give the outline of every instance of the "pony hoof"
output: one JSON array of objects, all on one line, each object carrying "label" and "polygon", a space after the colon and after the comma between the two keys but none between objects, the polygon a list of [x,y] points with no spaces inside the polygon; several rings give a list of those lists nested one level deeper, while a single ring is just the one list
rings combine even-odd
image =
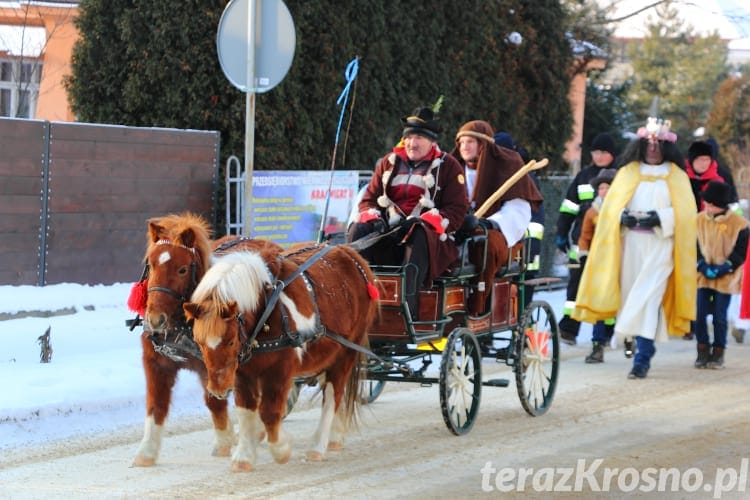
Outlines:
[{"label": "pony hoof", "polygon": [[250,472],[253,468],[251,463],[246,461],[233,461],[231,471],[234,472]]},{"label": "pony hoof", "polygon": [[230,456],[231,452],[231,446],[220,446],[222,447],[217,447],[213,449],[212,454],[212,456],[217,457],[225,457]]},{"label": "pony hoof", "polygon": [[323,454],[319,452],[315,451],[307,451],[306,455],[308,461],[321,462],[323,459]]},{"label": "pony hoof", "polygon": [[135,457],[133,462],[133,466],[138,467],[151,467],[155,465],[156,459],[152,457],[147,457],[140,455]]},{"label": "pony hoof", "polygon": [[290,450],[287,454],[279,458],[274,458],[275,462],[279,464],[285,464],[290,461],[291,456],[291,452]]},{"label": "pony hoof", "polygon": [[341,451],[343,448],[343,442],[332,441],[328,443],[328,450],[333,451]]}]

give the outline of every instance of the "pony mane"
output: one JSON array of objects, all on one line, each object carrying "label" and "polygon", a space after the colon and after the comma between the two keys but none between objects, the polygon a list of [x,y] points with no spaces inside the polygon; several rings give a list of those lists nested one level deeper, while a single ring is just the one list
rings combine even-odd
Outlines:
[{"label": "pony mane", "polygon": [[192,295],[191,301],[198,303],[209,300],[216,306],[224,305],[232,301],[236,301],[240,312],[251,312],[257,309],[264,287],[271,283],[271,276],[263,258],[259,253],[250,251],[239,251],[215,258],[213,266],[209,268],[199,283]]},{"label": "pony mane", "polygon": [[[212,231],[208,223],[202,216],[190,212],[186,212],[181,214],[170,214],[149,220],[162,227],[164,231],[163,238],[173,241],[177,240],[182,233],[188,229],[192,229],[195,235],[196,239],[194,246],[195,250],[199,255],[202,262],[209,263],[211,256],[211,239]],[[156,244],[150,237],[150,235],[147,231],[147,238],[148,242],[146,252],[146,257],[151,253]]]}]

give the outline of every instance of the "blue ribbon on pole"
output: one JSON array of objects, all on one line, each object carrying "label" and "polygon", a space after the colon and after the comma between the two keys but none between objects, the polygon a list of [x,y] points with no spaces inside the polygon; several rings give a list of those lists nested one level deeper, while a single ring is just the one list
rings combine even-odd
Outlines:
[{"label": "blue ribbon on pole", "polygon": [[352,83],[353,83],[357,76],[358,70],[358,58],[354,58],[347,66],[345,71],[346,85],[335,103],[340,106],[343,103],[336,133],[335,143],[338,144],[340,132],[348,98]]},{"label": "blue ribbon on pole", "polygon": [[358,58],[356,58],[349,62],[345,70],[346,85],[337,99],[336,104],[341,106],[341,111],[337,127],[331,165],[331,173],[326,197],[326,201],[317,239],[318,243],[322,242],[324,236],[325,226],[330,200],[330,194],[332,186],[335,167],[335,163],[341,128],[346,109],[346,105],[352,84],[357,77],[358,69]]}]

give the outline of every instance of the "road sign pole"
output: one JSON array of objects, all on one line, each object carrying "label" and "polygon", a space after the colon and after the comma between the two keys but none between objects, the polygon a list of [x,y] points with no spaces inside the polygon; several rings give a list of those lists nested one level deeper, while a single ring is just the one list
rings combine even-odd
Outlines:
[{"label": "road sign pole", "polygon": [[[255,106],[254,76],[255,62],[255,18],[256,0],[249,0],[247,12],[247,34],[246,47],[247,61],[246,90],[245,165],[245,209],[243,229],[243,236],[252,237],[252,218],[251,220],[253,201],[253,174],[254,136],[255,122],[254,118]],[[261,1],[256,8],[260,9]]]}]

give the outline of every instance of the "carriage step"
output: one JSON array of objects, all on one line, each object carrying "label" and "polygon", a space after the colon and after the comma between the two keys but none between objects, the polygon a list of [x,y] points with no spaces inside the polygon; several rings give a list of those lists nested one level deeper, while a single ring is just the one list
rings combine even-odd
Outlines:
[{"label": "carriage step", "polygon": [[510,384],[508,379],[499,378],[497,379],[493,379],[487,380],[482,383],[482,385],[486,386],[497,387],[506,387]]}]

